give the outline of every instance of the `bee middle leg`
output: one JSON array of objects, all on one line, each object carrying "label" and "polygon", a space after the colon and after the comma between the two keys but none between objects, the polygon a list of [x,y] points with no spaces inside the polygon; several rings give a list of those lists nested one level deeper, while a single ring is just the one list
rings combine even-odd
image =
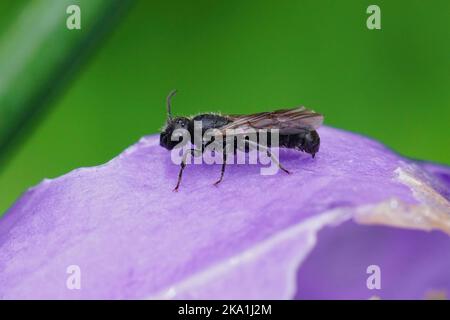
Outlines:
[{"label": "bee middle leg", "polygon": [[226,150],[224,150],[223,155],[223,161],[221,169],[221,174],[219,180],[217,180],[214,184],[216,187],[223,179],[224,174],[227,160],[227,154]]},{"label": "bee middle leg", "polygon": [[181,183],[183,172],[186,166],[187,157],[190,153],[192,155],[190,156],[195,156],[196,153],[199,154],[203,153],[201,152],[203,151],[193,148],[189,150],[187,150],[184,152],[180,166],[177,183],[174,189],[172,190],[175,192],[177,192]]}]

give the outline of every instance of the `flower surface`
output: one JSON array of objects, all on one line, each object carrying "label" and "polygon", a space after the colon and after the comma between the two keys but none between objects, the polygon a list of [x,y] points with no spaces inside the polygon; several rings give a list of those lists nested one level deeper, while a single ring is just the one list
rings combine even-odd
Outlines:
[{"label": "flower surface", "polygon": [[[431,298],[450,294],[450,168],[403,158],[376,141],[356,134],[323,126],[319,130],[322,148],[313,160],[310,155],[290,150],[280,150],[280,161],[293,174],[260,175],[260,165],[229,165],[221,185],[213,186],[220,174],[220,165],[187,165],[179,192],[172,192],[180,167],[171,162],[170,152],[160,147],[158,136],[147,136],[104,165],[78,169],[55,179],[47,179],[25,192],[0,220],[0,298],[119,299],[229,299],[290,299],[294,298],[359,299]],[[381,288],[369,288],[370,266],[379,266]],[[69,283],[74,275],[70,266],[77,266],[79,288],[72,288]]]}]

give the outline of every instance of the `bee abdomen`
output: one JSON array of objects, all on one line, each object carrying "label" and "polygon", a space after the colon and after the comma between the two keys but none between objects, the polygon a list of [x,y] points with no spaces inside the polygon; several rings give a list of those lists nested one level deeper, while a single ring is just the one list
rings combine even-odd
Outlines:
[{"label": "bee abdomen", "polygon": [[280,147],[296,149],[302,149],[304,140],[304,138],[302,134],[295,134],[291,135],[280,135],[280,141],[279,143]]}]

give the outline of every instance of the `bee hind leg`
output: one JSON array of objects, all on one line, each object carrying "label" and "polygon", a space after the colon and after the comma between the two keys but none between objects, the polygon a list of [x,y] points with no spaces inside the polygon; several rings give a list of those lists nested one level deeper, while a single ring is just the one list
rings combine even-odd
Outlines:
[{"label": "bee hind leg", "polygon": [[265,150],[267,154],[267,156],[271,158],[271,159],[278,167],[280,169],[286,173],[289,174],[291,174],[291,172],[286,169],[279,161],[276,156],[274,156],[268,147],[257,143],[248,141],[249,142],[247,142],[249,146],[255,147],[261,150]]},{"label": "bee hind leg", "polygon": [[285,168],[284,167],[275,156],[271,153],[270,149],[267,149],[267,156],[271,158],[281,170],[288,174],[291,174],[291,172]]}]

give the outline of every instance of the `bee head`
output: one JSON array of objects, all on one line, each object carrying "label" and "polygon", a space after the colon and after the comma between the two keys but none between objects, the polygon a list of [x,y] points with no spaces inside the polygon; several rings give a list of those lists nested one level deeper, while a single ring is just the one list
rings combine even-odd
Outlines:
[{"label": "bee head", "polygon": [[171,150],[182,141],[183,135],[187,133],[190,120],[184,117],[176,117],[178,118],[168,119],[165,127],[162,131],[160,135],[160,145],[166,149]]},{"label": "bee head", "polygon": [[160,145],[168,150],[172,150],[175,146],[181,142],[184,134],[188,132],[188,128],[190,120],[185,117],[179,117],[173,118],[171,112],[171,98],[176,94],[176,90],[172,90],[169,94],[167,98],[167,118],[166,125],[163,129],[160,135]]},{"label": "bee head", "polygon": [[315,130],[306,133],[304,143],[304,151],[312,155],[313,159],[314,158],[316,153],[319,151],[320,143],[320,138],[318,134]]}]

